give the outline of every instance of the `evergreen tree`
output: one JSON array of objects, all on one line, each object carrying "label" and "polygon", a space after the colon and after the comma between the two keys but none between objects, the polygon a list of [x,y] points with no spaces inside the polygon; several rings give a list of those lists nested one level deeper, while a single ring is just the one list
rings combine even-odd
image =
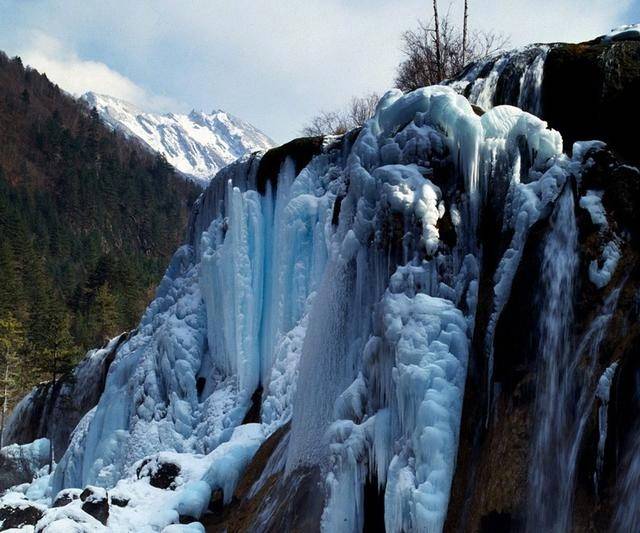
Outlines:
[{"label": "evergreen tree", "polygon": [[11,314],[7,313],[0,316],[0,394],[2,394],[2,405],[0,415],[0,449],[4,444],[4,433],[5,421],[9,411],[11,401],[21,389],[20,355],[25,343],[24,330],[21,323]]},{"label": "evergreen tree", "polygon": [[105,283],[97,289],[93,305],[95,320],[94,329],[97,335],[96,344],[102,344],[111,338],[116,334],[119,327],[118,318],[117,302],[111,291],[108,283]]},{"label": "evergreen tree", "polygon": [[23,328],[28,348],[20,354],[19,387],[10,399],[9,406],[31,386],[44,379],[58,381],[68,366],[68,361],[121,330],[135,327],[173,252],[182,241],[189,208],[198,192],[194,186],[179,178],[162,157],[157,157],[104,126],[97,113],[63,92],[35,70],[25,70],[19,59],[10,60],[0,51],[0,316],[9,312]]},{"label": "evergreen tree", "polygon": [[32,353],[30,365],[41,379],[47,379],[54,386],[60,378],[71,371],[79,356],[79,350],[74,344],[71,334],[71,323],[69,315],[59,301],[53,298],[49,298],[42,301],[42,307],[34,312],[31,318],[33,323],[30,330],[31,336]]},{"label": "evergreen tree", "polygon": [[[35,318],[36,324],[32,332],[33,340],[31,348],[31,357],[28,363],[28,368],[36,375],[50,382],[51,390],[55,390],[57,384],[60,379],[71,372],[79,357],[78,347],[74,346],[70,328],[71,323],[69,315],[64,308],[60,305],[58,300],[48,299],[42,309],[37,310]],[[52,471],[54,454],[52,438],[50,441],[49,473]],[[45,416],[52,416],[51,411]],[[54,404],[50,403],[50,410]]]},{"label": "evergreen tree", "polygon": [[20,286],[18,274],[18,262],[14,259],[12,251],[7,239],[0,240],[0,273],[2,273],[3,278],[0,284],[0,315],[3,315],[11,311],[15,311],[22,299],[20,293]]}]

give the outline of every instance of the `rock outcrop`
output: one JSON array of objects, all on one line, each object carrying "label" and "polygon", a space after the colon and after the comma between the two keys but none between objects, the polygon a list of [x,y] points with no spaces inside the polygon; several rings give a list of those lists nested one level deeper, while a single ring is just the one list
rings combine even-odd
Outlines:
[{"label": "rock outcrop", "polygon": [[44,383],[37,386],[15,406],[5,428],[4,441],[9,444],[15,443],[24,444],[45,437],[52,440],[55,459],[61,458],[68,446],[71,434],[80,420],[98,401],[103,391],[107,373],[119,346],[129,337],[130,333],[124,333],[111,340],[104,348],[89,351],[71,374],[60,379],[55,385]]},{"label": "rock outcrop", "polygon": [[50,441],[44,438],[25,445],[19,445],[15,444],[4,447],[0,450],[0,494],[11,487],[25,483],[31,482],[40,469],[49,464],[50,454]]}]

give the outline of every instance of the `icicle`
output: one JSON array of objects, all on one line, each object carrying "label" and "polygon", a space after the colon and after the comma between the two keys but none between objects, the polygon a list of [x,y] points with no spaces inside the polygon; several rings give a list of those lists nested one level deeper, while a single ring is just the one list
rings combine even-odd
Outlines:
[{"label": "icicle", "polygon": [[608,407],[611,387],[619,362],[615,361],[604,371],[599,380],[596,391],[596,397],[599,401],[598,414],[598,431],[599,435],[597,451],[596,466],[594,473],[594,487],[596,495],[599,493],[599,485],[604,464],[604,455],[607,436],[607,429]]}]

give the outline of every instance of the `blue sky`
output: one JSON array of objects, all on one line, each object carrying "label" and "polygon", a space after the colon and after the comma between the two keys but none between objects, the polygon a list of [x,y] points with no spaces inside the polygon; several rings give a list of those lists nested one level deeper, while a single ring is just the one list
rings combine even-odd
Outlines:
[{"label": "blue sky", "polygon": [[[176,111],[223,109],[253,123],[281,143],[298,135],[303,124],[318,110],[342,106],[352,95],[384,91],[392,85],[395,67],[400,59],[400,37],[403,30],[414,27],[418,18],[428,18],[430,2],[426,0],[180,0],[0,0],[0,48],[10,55],[21,55],[26,62],[45,72],[62,87],[76,95],[91,89],[124,98],[147,110]],[[640,0],[470,0],[470,24],[475,28],[499,30],[510,36],[512,46],[537,41],[580,41],[600,34],[617,25],[640,21]],[[462,1],[440,2],[440,9],[458,18]]]}]

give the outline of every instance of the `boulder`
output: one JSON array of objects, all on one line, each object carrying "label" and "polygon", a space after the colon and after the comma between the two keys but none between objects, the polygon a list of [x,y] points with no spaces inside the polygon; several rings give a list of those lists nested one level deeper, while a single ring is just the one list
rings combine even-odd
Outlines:
[{"label": "boulder", "polygon": [[66,489],[59,492],[56,496],[53,502],[52,507],[61,507],[65,506],[79,498],[81,493],[80,489],[75,489]]},{"label": "boulder", "polygon": [[80,495],[80,498],[83,503],[81,508],[85,512],[103,524],[106,525],[109,515],[109,501],[107,493],[103,488],[87,486]]},{"label": "boulder", "polygon": [[144,459],[136,471],[138,479],[145,477],[149,477],[151,486],[166,490],[175,490],[175,479],[180,475],[180,466],[171,462],[165,461],[158,457]]},{"label": "boulder", "polygon": [[28,504],[12,505],[11,504],[0,507],[0,523],[2,524],[1,529],[4,530],[14,528],[21,528],[25,526],[35,526],[43,515],[43,511],[38,507]]},{"label": "boulder", "polygon": [[0,449],[0,493],[11,487],[24,483],[31,482],[38,471],[44,466],[48,464],[49,458],[49,443],[48,439],[39,439],[31,443],[23,445],[18,445],[14,444]]},{"label": "boulder", "polygon": [[110,499],[111,504],[116,506],[119,507],[126,507],[129,503],[130,500],[126,498],[122,497],[114,496],[112,495]]}]

